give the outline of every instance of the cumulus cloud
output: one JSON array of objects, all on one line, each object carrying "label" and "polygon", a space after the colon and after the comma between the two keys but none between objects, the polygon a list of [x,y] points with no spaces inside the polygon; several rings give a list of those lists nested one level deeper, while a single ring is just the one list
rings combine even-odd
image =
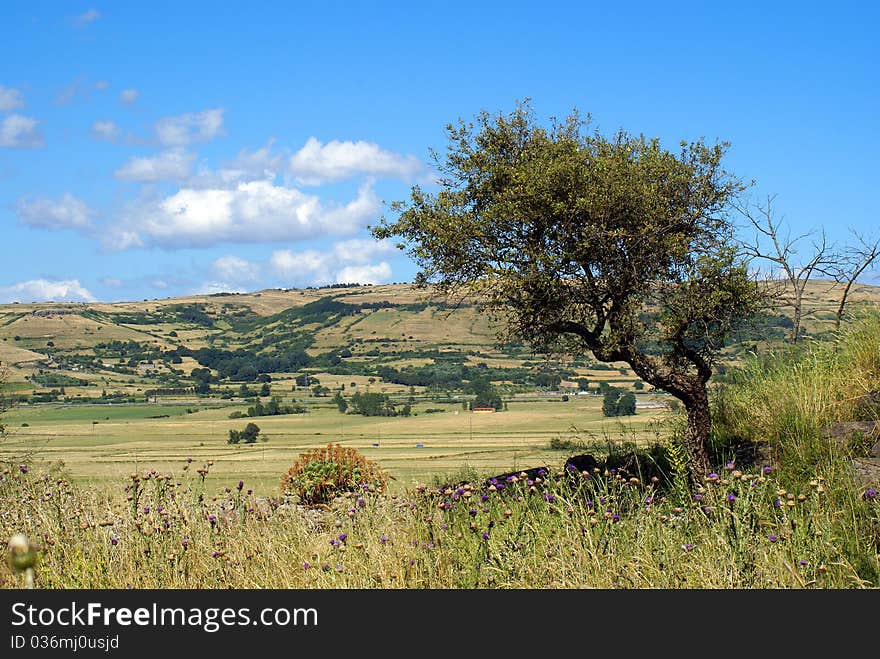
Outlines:
[{"label": "cumulus cloud", "polygon": [[240,283],[256,281],[259,277],[259,266],[244,259],[232,255],[228,255],[216,259],[211,265],[212,270],[217,277],[223,281],[228,281]]},{"label": "cumulus cloud", "polygon": [[0,84],[0,111],[8,111],[17,109],[23,107],[25,103],[23,95],[19,90],[12,88],[8,88]]},{"label": "cumulus cloud", "polygon": [[92,219],[95,214],[85,202],[66,192],[60,199],[40,198],[21,198],[14,208],[21,224],[29,226],[54,230],[68,229],[83,230],[92,228]]},{"label": "cumulus cloud", "polygon": [[411,155],[406,156],[382,149],[376,144],[363,141],[333,141],[323,144],[314,137],[310,137],[302,148],[291,156],[289,162],[290,173],[302,184],[314,185],[329,181],[337,181],[363,175],[411,180],[424,175],[427,169],[424,163]]},{"label": "cumulus cloud", "polygon": [[118,249],[136,246],[154,245],[169,249],[208,246],[232,241],[263,243],[311,238],[323,235],[352,233],[375,217],[380,209],[380,202],[369,186],[362,186],[355,198],[345,205],[325,204],[316,196],[266,181],[254,181],[239,184],[231,189],[210,188],[206,189],[183,188],[171,196],[131,208],[120,226],[106,235],[107,244]]},{"label": "cumulus cloud", "polygon": [[15,302],[60,301],[95,301],[94,297],[87,289],[83,287],[77,279],[57,281],[52,281],[44,279],[37,279],[19,283],[6,287],[0,287],[0,302],[5,303]]},{"label": "cumulus cloud", "polygon": [[376,284],[386,282],[390,280],[392,272],[390,265],[386,262],[382,262],[374,265],[356,266],[351,266],[345,267],[336,274],[336,283],[343,284],[357,283],[364,284]]},{"label": "cumulus cloud", "polygon": [[355,239],[335,243],[329,250],[323,251],[312,249],[298,251],[288,250],[278,250],[272,253],[269,263],[275,274],[294,285],[324,285],[334,283],[368,283],[375,284],[389,281],[392,273],[391,266],[385,261],[371,263],[376,257],[396,249],[386,241],[377,241],[362,239]]},{"label": "cumulus cloud", "polygon": [[282,154],[273,154],[271,150],[272,141],[262,148],[255,150],[242,149],[236,158],[223,164],[218,170],[203,168],[187,182],[187,186],[197,188],[228,187],[243,182],[259,180],[273,181],[283,169],[284,165]]},{"label": "cumulus cloud", "polygon": [[239,286],[225,282],[210,281],[204,283],[198,288],[193,291],[193,294],[198,295],[210,295],[220,293],[245,293],[247,291]]},{"label": "cumulus cloud", "polygon": [[38,129],[39,121],[33,118],[16,114],[11,114],[3,119],[0,123],[0,147],[15,148],[36,148],[43,147],[45,143]]},{"label": "cumulus cloud", "polygon": [[182,180],[188,176],[195,156],[180,148],[167,150],[151,157],[134,157],[130,159],[121,167],[114,172],[114,176],[119,179],[145,183],[173,180]]},{"label": "cumulus cloud", "polygon": [[220,108],[194,113],[189,113],[163,118],[156,122],[155,129],[158,141],[164,146],[177,147],[210,140],[222,133],[223,117],[224,110]]},{"label": "cumulus cloud", "polygon": [[101,13],[97,10],[91,7],[89,10],[75,17],[73,22],[75,27],[80,28],[84,28],[101,17]]},{"label": "cumulus cloud", "polygon": [[105,121],[97,121],[92,124],[91,129],[91,133],[94,138],[100,140],[114,142],[119,138],[121,132],[119,126],[112,121],[109,120]]},{"label": "cumulus cloud", "polygon": [[140,93],[137,89],[131,88],[123,90],[120,94],[120,102],[126,105],[132,105],[136,103],[139,97]]}]

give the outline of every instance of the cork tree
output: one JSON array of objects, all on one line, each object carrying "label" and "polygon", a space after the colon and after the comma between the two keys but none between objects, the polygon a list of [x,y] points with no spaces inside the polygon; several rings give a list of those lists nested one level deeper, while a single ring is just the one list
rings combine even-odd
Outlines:
[{"label": "cork tree", "polygon": [[527,342],[538,353],[588,353],[603,362],[626,362],[642,380],[677,397],[688,412],[682,440],[689,451],[691,475],[700,480],[711,470],[707,447],[711,424],[708,386],[715,361],[730,332],[759,308],[760,294],[734,244],[729,210],[744,184],[721,167],[728,144],[682,143],[675,153],[662,147],[660,141],[622,131],[605,138],[575,111],[563,121],[551,120],[542,126],[527,101],[506,114],[479,113],[473,121],[447,125],[447,150],[432,154],[440,177],[435,193],[413,186],[407,200],[395,202],[373,230],[374,237],[395,239],[419,267],[416,282],[446,296],[469,296],[498,321],[500,338]]}]

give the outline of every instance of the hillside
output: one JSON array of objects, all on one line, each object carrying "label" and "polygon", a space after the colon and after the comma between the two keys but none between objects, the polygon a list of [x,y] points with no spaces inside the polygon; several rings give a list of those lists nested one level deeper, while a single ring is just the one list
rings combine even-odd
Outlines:
[{"label": "hillside", "polygon": [[[61,391],[67,399],[91,399],[111,391],[130,396],[152,389],[181,390],[199,383],[191,377],[194,370],[210,383],[291,380],[298,374],[318,375],[319,383],[333,387],[362,376],[388,385],[390,391],[409,386],[454,389],[476,373],[512,388],[575,386],[578,379],[613,381],[620,386],[632,386],[637,378],[622,364],[598,364],[583,355],[549,362],[520,345],[498,345],[490,320],[467,301],[454,306],[408,284],[267,290],[246,294],[223,294],[116,303],[69,304],[53,303],[0,305],[0,360],[8,369],[9,387],[18,394]],[[814,282],[807,293],[805,325],[809,337],[831,330],[839,294],[831,282]],[[775,314],[765,314],[755,326],[732,342],[726,357],[728,363],[756,344],[784,338],[788,323],[784,308]],[[880,288],[861,284],[852,294],[853,308],[861,302],[880,303]],[[211,379],[204,375],[203,368],[211,369]]]}]

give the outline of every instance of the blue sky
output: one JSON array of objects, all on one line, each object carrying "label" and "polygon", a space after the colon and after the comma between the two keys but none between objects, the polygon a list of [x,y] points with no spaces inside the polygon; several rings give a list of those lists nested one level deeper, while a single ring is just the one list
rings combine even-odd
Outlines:
[{"label": "blue sky", "polygon": [[797,232],[824,228],[833,240],[846,241],[848,228],[877,234],[879,49],[875,31],[880,12],[872,3],[440,2],[247,2],[6,2],[0,21],[0,218],[3,248],[0,269],[0,300],[126,300],[354,281],[379,283],[411,280],[415,270],[402,253],[371,240],[366,228],[385,212],[383,203],[405,197],[411,185],[431,182],[428,148],[443,149],[445,124],[481,111],[510,111],[518,99],[531,98],[539,117],[564,116],[574,107],[591,114],[602,132],[620,129],[659,137],[672,148],[683,138],[731,141],[726,165],[738,177],[755,180],[754,195],[776,194],[776,209]]}]

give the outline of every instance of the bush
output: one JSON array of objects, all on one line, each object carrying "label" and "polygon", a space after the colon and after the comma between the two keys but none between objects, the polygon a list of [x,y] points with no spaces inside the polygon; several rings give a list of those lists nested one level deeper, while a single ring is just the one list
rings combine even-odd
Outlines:
[{"label": "bush", "polygon": [[389,478],[388,474],[381,469],[378,464],[366,458],[355,449],[331,443],[322,448],[317,448],[301,454],[295,464],[281,479],[281,491],[286,494],[296,494],[302,502],[307,504],[326,503],[342,492],[353,491],[365,484],[383,489]]}]

